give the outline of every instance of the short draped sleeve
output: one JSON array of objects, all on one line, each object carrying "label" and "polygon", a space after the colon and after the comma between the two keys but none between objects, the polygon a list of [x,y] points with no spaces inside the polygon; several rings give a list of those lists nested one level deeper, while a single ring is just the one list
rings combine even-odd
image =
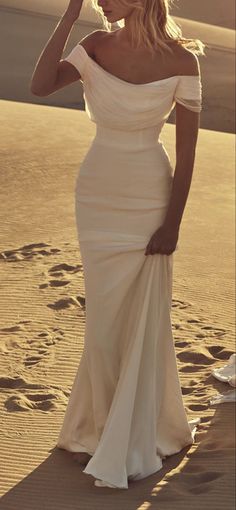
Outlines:
[{"label": "short draped sleeve", "polygon": [[195,112],[200,112],[202,109],[202,86],[201,79],[200,75],[189,75],[191,76],[185,75],[187,76],[180,76],[175,92],[175,102],[180,104],[184,106],[188,109]]},{"label": "short draped sleeve", "polygon": [[87,62],[87,57],[86,52],[82,45],[79,42],[71,51],[67,56],[62,59],[66,61],[67,61],[74,65],[74,66],[79,72],[82,78],[84,78],[85,71]]}]

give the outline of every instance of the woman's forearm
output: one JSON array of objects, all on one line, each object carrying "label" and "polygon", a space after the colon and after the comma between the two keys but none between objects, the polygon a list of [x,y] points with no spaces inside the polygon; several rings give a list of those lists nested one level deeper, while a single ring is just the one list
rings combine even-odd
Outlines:
[{"label": "woman's forearm", "polygon": [[178,230],[180,226],[190,189],[191,184],[194,165],[195,154],[193,154],[188,156],[185,160],[177,161],[172,186],[172,190],[168,208],[166,216],[164,222],[164,226],[169,230]]},{"label": "woman's forearm", "polygon": [[[78,18],[68,11],[66,11],[58,23],[53,33],[40,56],[32,76],[30,87],[32,93],[36,93],[38,95],[43,94],[47,94],[51,89],[56,80],[57,74],[58,64],[61,58],[65,46],[75,21]],[[82,7],[82,0],[81,5]]]}]

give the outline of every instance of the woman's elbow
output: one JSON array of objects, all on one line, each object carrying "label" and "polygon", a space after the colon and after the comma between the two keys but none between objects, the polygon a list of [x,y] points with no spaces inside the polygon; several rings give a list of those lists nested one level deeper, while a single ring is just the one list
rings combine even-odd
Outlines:
[{"label": "woman's elbow", "polygon": [[38,87],[32,82],[31,81],[29,88],[30,91],[32,95],[40,97],[47,97],[45,96],[49,95],[48,91],[43,90],[42,88]]},{"label": "woman's elbow", "polygon": [[44,97],[47,95],[45,94],[40,91],[38,91],[33,88],[31,88],[30,91],[32,95],[39,97]]}]

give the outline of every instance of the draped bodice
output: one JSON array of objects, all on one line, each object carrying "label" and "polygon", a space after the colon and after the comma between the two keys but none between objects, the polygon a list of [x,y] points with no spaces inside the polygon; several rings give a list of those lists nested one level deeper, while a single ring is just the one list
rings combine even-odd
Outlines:
[{"label": "draped bodice", "polygon": [[141,130],[155,127],[159,134],[162,127],[177,102],[181,104],[191,111],[200,112],[202,105],[202,90],[201,79],[199,75],[177,75],[152,82],[141,84],[134,84],[121,79],[108,72],[90,57],[83,46],[79,42],[64,60],[69,62],[74,65],[81,75],[80,79],[83,84],[83,95],[85,103],[85,108],[89,118],[99,126],[106,128],[129,131]]}]

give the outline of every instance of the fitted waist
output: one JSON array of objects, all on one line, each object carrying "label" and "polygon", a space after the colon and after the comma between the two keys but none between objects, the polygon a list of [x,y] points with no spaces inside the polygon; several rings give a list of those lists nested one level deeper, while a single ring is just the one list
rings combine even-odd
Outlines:
[{"label": "fitted waist", "polygon": [[129,150],[135,149],[136,151],[150,148],[155,147],[162,146],[162,143],[159,139],[159,135],[161,130],[159,126],[149,128],[133,130],[121,130],[105,127],[100,125],[96,125],[96,134],[94,139],[94,143],[114,147],[118,147]]}]

